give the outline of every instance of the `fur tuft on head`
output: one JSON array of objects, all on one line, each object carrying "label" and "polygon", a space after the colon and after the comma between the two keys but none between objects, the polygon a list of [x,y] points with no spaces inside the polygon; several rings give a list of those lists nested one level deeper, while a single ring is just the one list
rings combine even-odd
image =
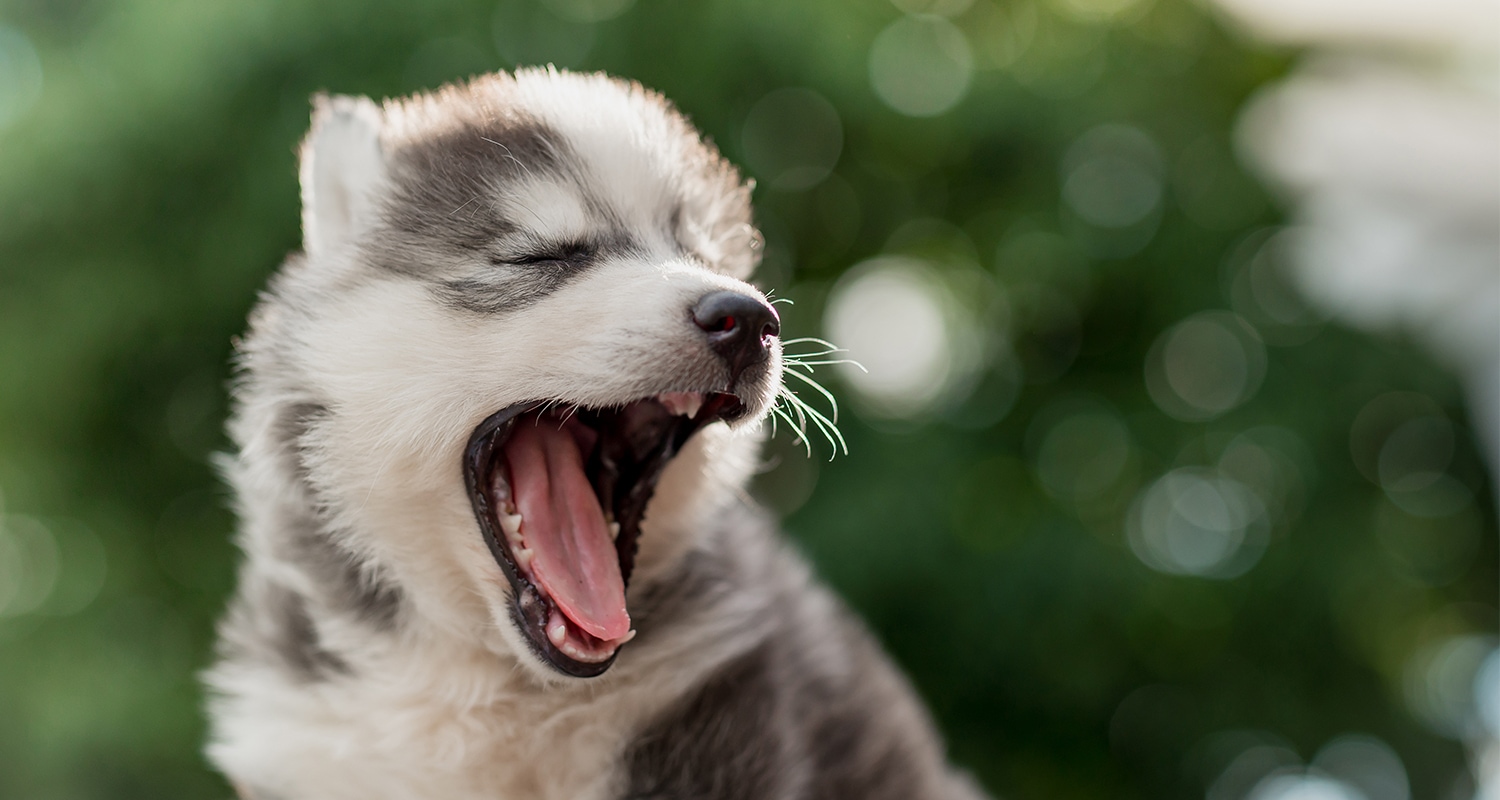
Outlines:
[{"label": "fur tuft on head", "polygon": [[359,234],[374,225],[379,191],[386,180],[386,166],[380,138],[383,122],[381,109],[368,98],[319,94],[314,97],[311,131],[300,148],[300,177],[305,251],[313,258],[322,258],[355,240]]}]

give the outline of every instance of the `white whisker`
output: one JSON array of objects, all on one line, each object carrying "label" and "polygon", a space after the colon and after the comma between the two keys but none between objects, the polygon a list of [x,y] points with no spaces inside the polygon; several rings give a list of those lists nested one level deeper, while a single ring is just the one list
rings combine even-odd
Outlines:
[{"label": "white whisker", "polygon": [[832,411],[834,421],[836,421],[838,412],[837,402],[833,395],[812,378],[806,375],[788,369],[784,374],[792,376],[801,380],[829,401]]},{"label": "white whisker", "polygon": [[868,375],[868,369],[864,367],[861,363],[853,359],[842,359],[811,361],[805,361],[798,359],[786,359],[787,363],[797,366],[809,367],[809,372],[812,371],[811,367],[816,366],[846,364],[856,367]]}]

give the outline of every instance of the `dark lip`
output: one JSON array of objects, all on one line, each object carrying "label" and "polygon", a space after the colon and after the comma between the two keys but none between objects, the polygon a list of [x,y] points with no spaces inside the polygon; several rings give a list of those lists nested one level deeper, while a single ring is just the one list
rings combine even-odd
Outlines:
[{"label": "dark lip", "polygon": [[[549,401],[528,401],[503,408],[481,422],[470,437],[463,459],[464,480],[482,536],[513,590],[512,616],[536,656],[563,674],[586,679],[603,674],[616,660],[619,648],[607,659],[596,663],[579,661],[563,653],[545,634],[545,626],[554,603],[520,571],[503,537],[487,488],[502,448],[517,420],[527,413],[543,409]],[[746,412],[743,403],[734,395],[707,393],[703,406],[693,419],[680,418],[645,461],[621,464],[604,453],[603,435],[590,459],[590,476],[603,506],[613,512],[621,530],[616,543],[622,575],[627,585],[634,565],[642,518],[663,468],[698,430],[715,421],[737,419]],[[608,478],[597,477],[604,468],[609,470]],[[653,396],[632,402],[650,400]]]}]

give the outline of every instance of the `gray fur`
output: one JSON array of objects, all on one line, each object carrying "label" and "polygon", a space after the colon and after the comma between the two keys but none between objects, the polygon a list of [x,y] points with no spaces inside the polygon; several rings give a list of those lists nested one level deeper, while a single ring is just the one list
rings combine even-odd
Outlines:
[{"label": "gray fur", "polygon": [[[742,282],[759,258],[759,235],[750,224],[749,187],[666,101],[634,84],[533,70],[518,77],[500,75],[384,106],[339,98],[318,101],[326,142],[340,143],[338,125],[354,126],[354,156],[309,170],[317,129],[304,150],[303,181],[334,180],[333,189],[381,186],[374,216],[319,228],[323,251],[290,257],[258,305],[243,343],[232,433],[238,451],[224,468],[237,493],[246,558],[235,597],[221,623],[218,664],[210,671],[213,760],[252,797],[297,800],[374,797],[803,800],[843,798],[973,800],[981,795],[944,764],[941,744],[915,695],[856,619],[815,580],[762,514],[738,499],[758,441],[716,424],[698,433],[678,457],[696,465],[659,486],[627,605],[637,635],[594,682],[558,679],[515,641],[508,591],[467,507],[460,465],[464,441],[485,416],[536,395],[517,396],[490,372],[524,382],[542,376],[577,396],[608,390],[604,405],[676,391],[717,391],[729,380],[727,365],[707,348],[687,309],[709,290],[757,291]],[[577,149],[595,141],[590,108],[536,99],[539,84],[640,120],[635,149],[605,147],[592,162]],[[547,230],[519,186],[565,191],[587,225]],[[779,343],[762,373],[737,390],[754,415],[764,415],[779,376]],[[358,216],[369,193],[352,192],[330,207]],[[341,188],[338,169],[366,170]],[[616,288],[589,294],[591,281]]]},{"label": "gray fur", "polygon": [[299,678],[311,681],[320,680],[324,677],[349,673],[349,667],[340,657],[324,649],[314,622],[309,614],[306,598],[288,589],[278,587],[268,592],[267,603],[274,626],[271,630],[271,645],[287,667]]},{"label": "gray fur", "polygon": [[680,798],[716,798],[720,800],[762,800],[793,796],[790,792],[806,783],[806,770],[796,751],[805,744],[799,737],[779,735],[784,731],[795,731],[773,675],[769,645],[763,645],[725,668],[671,712],[640,733],[625,757],[629,777],[625,800],[666,800]]},{"label": "gray fur", "polygon": [[259,664],[276,670],[297,684],[313,683],[350,673],[349,665],[339,656],[324,649],[306,598],[284,585],[252,578],[242,581],[240,594],[233,603],[220,629],[219,656],[224,660]]},{"label": "gray fur", "polygon": [[339,543],[337,535],[326,516],[311,479],[309,462],[310,434],[319,421],[331,414],[326,405],[305,401],[287,404],[280,409],[272,436],[278,442],[284,454],[287,475],[304,503],[284,506],[279,513],[280,544],[286,559],[303,567],[315,586],[319,601],[334,611],[354,617],[382,631],[389,631],[394,625],[401,601],[399,589],[379,577],[368,563]]},{"label": "gray fur", "polygon": [[392,632],[396,626],[402,602],[401,590],[378,573],[378,568],[340,544],[338,540],[314,518],[304,516],[289,526],[287,542],[289,559],[303,566],[318,588],[321,600],[330,610],[360,621],[378,632]]},{"label": "gray fur", "polygon": [[326,417],[329,412],[325,405],[312,402],[287,403],[276,415],[276,429],[272,435],[279,444],[285,463],[285,470],[295,483],[310,490],[309,473],[304,452],[304,443],[310,430],[320,417]]},{"label": "gray fur", "polygon": [[[624,756],[628,777],[622,797],[628,800],[707,798],[730,800],[930,800],[978,800],[983,796],[966,776],[948,772],[926,715],[864,628],[837,599],[813,583],[800,558],[785,547],[759,511],[739,506],[726,512],[721,531],[685,562],[683,572],[647,593],[643,603],[648,616],[639,623],[643,645],[661,624],[691,624],[688,608],[696,604],[713,606],[712,596],[757,595],[765,597],[767,626],[752,649],[727,663],[642,729]],[[752,559],[729,556],[718,548],[762,553]]]},{"label": "gray fur", "polygon": [[[452,130],[400,149],[393,160],[393,190],[384,207],[382,228],[366,248],[370,263],[386,270],[427,280],[441,301],[459,310],[489,314],[526,307],[583,275],[601,259],[635,254],[640,249],[613,210],[590,190],[590,177],[582,172],[565,141],[543,124],[512,111],[480,119],[461,119]],[[510,184],[541,179],[567,184],[595,220],[608,223],[609,233],[577,241],[551,241],[537,237],[524,220],[507,218],[489,198]],[[662,217],[675,241],[680,242],[680,203]],[[588,250],[586,257],[568,253],[580,246]],[[542,258],[557,252],[559,258]]]}]

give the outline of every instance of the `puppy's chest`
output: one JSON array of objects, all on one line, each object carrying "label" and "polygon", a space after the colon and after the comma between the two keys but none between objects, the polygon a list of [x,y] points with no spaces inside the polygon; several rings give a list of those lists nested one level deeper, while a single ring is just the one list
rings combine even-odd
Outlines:
[{"label": "puppy's chest", "polygon": [[490,735],[470,743],[477,746],[468,753],[465,772],[480,779],[474,788],[483,790],[488,798],[542,798],[562,800],[602,800],[615,796],[624,779],[621,755],[633,725],[633,714],[619,702],[595,702],[563,708],[533,707],[524,701],[511,706],[504,704],[487,711],[492,714]]},{"label": "puppy's chest", "polygon": [[[320,754],[303,752],[312,759],[302,762],[313,774],[324,773],[310,783],[321,786],[319,797],[334,786],[359,789],[350,797],[371,798],[444,797],[453,800],[610,800],[619,795],[626,779],[621,757],[640,715],[626,697],[560,699],[519,696],[498,699],[481,707],[459,710],[430,706],[416,708],[401,702],[369,702],[360,715],[359,732]],[[388,723],[372,726],[370,720],[384,717]],[[327,774],[329,767],[343,773],[342,777]]]},{"label": "puppy's chest", "polygon": [[488,744],[488,756],[469,763],[472,774],[485,776],[483,782],[487,797],[508,798],[544,798],[562,800],[605,800],[618,794],[624,780],[621,756],[627,728],[618,717],[598,716],[592,718],[582,717],[551,721],[538,726],[520,725]]}]

